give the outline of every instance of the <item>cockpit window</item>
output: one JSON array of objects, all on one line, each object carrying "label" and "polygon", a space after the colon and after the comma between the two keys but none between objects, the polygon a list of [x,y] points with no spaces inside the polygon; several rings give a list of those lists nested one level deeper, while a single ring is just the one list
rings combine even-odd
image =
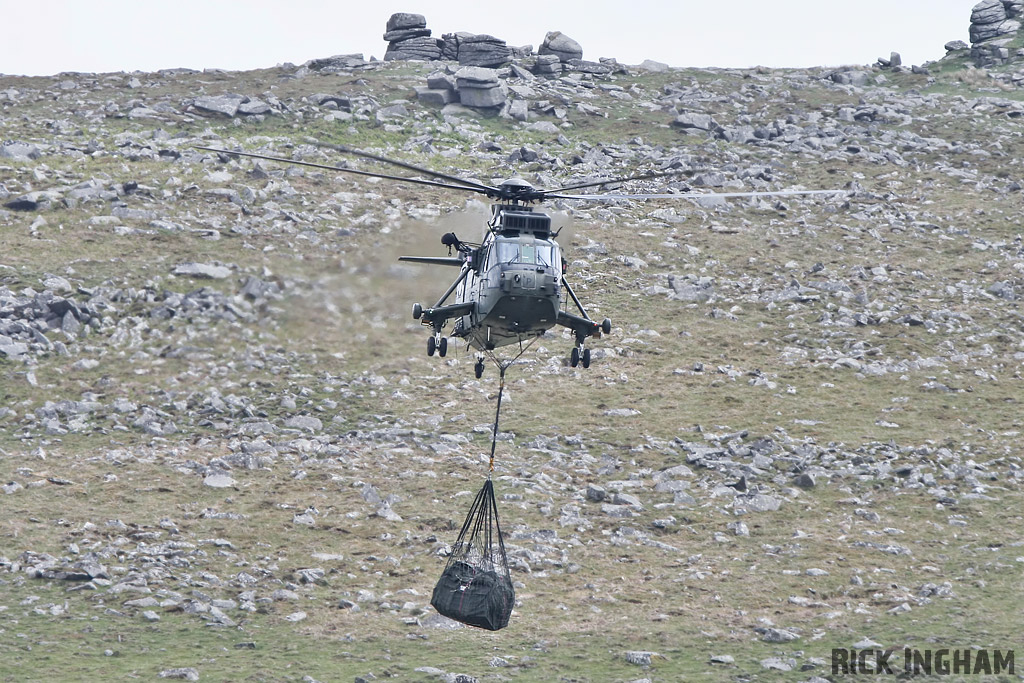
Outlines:
[{"label": "cockpit window", "polygon": [[525,264],[549,267],[559,271],[561,264],[559,246],[550,240],[540,240],[527,236],[517,238],[499,238],[492,249],[488,264],[500,263],[505,264]]},{"label": "cockpit window", "polygon": [[496,244],[497,256],[498,263],[513,263],[519,261],[519,246],[517,242],[509,240],[498,240]]},{"label": "cockpit window", "polygon": [[520,262],[528,264],[535,264],[536,262],[537,250],[535,245],[532,241],[528,242],[523,241],[520,245]]}]

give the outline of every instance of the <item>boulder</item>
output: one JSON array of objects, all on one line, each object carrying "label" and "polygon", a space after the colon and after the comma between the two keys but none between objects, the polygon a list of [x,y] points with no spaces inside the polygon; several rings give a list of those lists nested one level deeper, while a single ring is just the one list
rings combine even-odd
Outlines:
[{"label": "boulder", "polygon": [[38,159],[40,155],[40,149],[35,145],[26,143],[10,141],[0,145],[0,158],[22,161],[26,161]]},{"label": "boulder", "polygon": [[709,131],[718,126],[711,116],[707,114],[690,112],[681,114],[672,122],[672,126],[685,130],[697,129],[698,130]]},{"label": "boulder", "polygon": [[397,42],[390,43],[384,57],[384,61],[403,60],[437,60],[441,58],[441,52],[440,41],[427,35]]},{"label": "boulder", "polygon": [[426,27],[426,20],[424,15],[412,13],[393,13],[389,19],[386,26],[386,31],[390,32],[398,30],[417,29],[421,29]]},{"label": "boulder", "polygon": [[870,81],[870,75],[868,72],[855,70],[833,72],[830,76],[831,80],[836,83],[842,85],[851,85],[861,87],[868,85]]},{"label": "boulder", "polygon": [[63,195],[57,191],[51,190],[38,190],[16,197],[15,199],[5,202],[4,206],[9,209],[19,211],[34,211],[47,209],[53,204],[63,200]]},{"label": "boulder", "polygon": [[433,89],[452,90],[456,90],[456,82],[453,76],[443,71],[435,71],[427,76],[427,88]]},{"label": "boulder", "polygon": [[174,275],[205,279],[225,279],[231,275],[231,269],[225,266],[192,262],[179,264],[173,271]]},{"label": "boulder", "polygon": [[202,112],[223,115],[229,117],[234,117],[238,112],[239,106],[248,99],[240,95],[226,94],[228,95],[210,96],[202,96],[195,98],[193,105],[196,109]]},{"label": "boulder", "polygon": [[419,86],[414,88],[417,95],[417,99],[424,104],[431,106],[442,107],[456,100],[456,94],[452,89],[444,88],[432,88]]},{"label": "boulder", "polygon": [[461,67],[455,74],[456,87],[460,89],[465,87],[476,88],[483,88],[495,86],[499,83],[498,75],[496,70],[488,68],[471,66]]},{"label": "boulder", "polygon": [[1002,0],[983,0],[972,8],[971,20],[971,24],[990,24],[1002,22],[1007,16]]},{"label": "boulder", "polygon": [[311,60],[305,63],[304,66],[312,71],[328,73],[347,70],[368,65],[362,54],[346,54]]},{"label": "boulder", "polygon": [[1009,36],[1017,33],[1021,25],[1018,21],[1009,19],[1000,22],[981,24],[972,24],[969,32],[972,43],[979,43],[995,39],[1004,36]]},{"label": "boulder", "polygon": [[243,115],[260,115],[270,113],[272,110],[269,104],[257,98],[258,99],[250,99],[242,103],[238,106],[237,113]]},{"label": "boulder", "polygon": [[509,91],[499,79],[497,70],[480,67],[464,67],[455,73],[455,80],[459,93],[459,100],[467,106],[475,106],[475,108],[487,108],[504,104]]},{"label": "boulder", "polygon": [[508,113],[512,119],[523,122],[527,121],[529,117],[528,104],[525,100],[521,100],[517,99],[512,102]]},{"label": "boulder", "polygon": [[508,63],[512,57],[512,52],[504,40],[485,34],[469,35],[457,38],[457,58],[460,65],[465,65],[487,67],[498,67]]},{"label": "boulder", "polygon": [[556,75],[562,73],[562,66],[560,58],[556,55],[552,54],[538,55],[534,65],[534,72],[541,75]]},{"label": "boulder", "polygon": [[648,59],[638,65],[638,68],[651,72],[658,73],[669,71],[671,67],[668,64]]},{"label": "boulder", "polygon": [[593,62],[580,59],[571,59],[563,63],[563,68],[573,71],[583,73],[587,73],[597,75],[610,75],[613,71],[613,67],[608,65],[597,62]]},{"label": "boulder", "polygon": [[539,55],[554,55],[558,57],[560,61],[565,62],[576,59],[582,59],[583,54],[583,50],[579,43],[558,31],[548,32],[538,52]]},{"label": "boulder", "polygon": [[487,108],[500,106],[504,104],[507,97],[507,92],[505,86],[500,84],[494,86],[481,88],[475,87],[461,87],[459,90],[459,96],[461,104],[471,107],[480,108]]}]

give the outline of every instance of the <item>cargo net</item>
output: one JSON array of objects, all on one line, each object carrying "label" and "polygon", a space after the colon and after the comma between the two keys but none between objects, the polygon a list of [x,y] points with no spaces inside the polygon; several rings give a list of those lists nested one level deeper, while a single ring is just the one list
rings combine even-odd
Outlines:
[{"label": "cargo net", "polygon": [[440,614],[465,624],[494,631],[507,626],[515,601],[515,596],[498,519],[498,515],[492,482],[489,477],[476,497],[452,550],[446,567],[434,589],[431,604]]}]

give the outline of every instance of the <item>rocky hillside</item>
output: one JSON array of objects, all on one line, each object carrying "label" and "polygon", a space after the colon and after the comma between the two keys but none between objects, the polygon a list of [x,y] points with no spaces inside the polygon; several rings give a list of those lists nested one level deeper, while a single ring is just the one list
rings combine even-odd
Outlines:
[{"label": "rocky hillside", "polygon": [[[0,639],[0,680],[163,678],[194,680],[678,680],[682,678],[824,680],[832,647],[1012,648],[1020,623],[1005,607],[1019,592],[1021,483],[1024,257],[1021,220],[1024,97],[1005,72],[870,66],[835,70],[702,70],[583,61],[582,55],[507,51],[505,66],[336,57],[252,72],[184,71],[0,78]],[[430,592],[484,469],[498,380],[493,372],[476,381],[468,351],[430,359],[410,306],[440,296],[449,274],[395,264],[398,253],[444,254],[436,238],[449,229],[476,240],[485,207],[439,190],[197,151],[195,145],[227,147],[322,163],[384,170],[313,146],[311,140],[344,144],[487,182],[516,175],[547,188],[648,171],[678,170],[679,176],[634,184],[636,191],[843,189],[836,197],[552,204],[575,285],[592,315],[614,320],[613,334],[596,341],[590,370],[568,367],[569,337],[552,332],[510,371],[495,477],[519,601],[509,629],[493,634],[458,627],[429,608]]]}]

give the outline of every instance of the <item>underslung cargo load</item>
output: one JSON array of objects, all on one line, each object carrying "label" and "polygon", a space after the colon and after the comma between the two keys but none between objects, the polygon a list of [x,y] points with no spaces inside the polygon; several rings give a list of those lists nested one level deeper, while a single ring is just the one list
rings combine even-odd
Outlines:
[{"label": "underslung cargo load", "polygon": [[433,591],[431,604],[440,614],[468,625],[495,631],[507,626],[515,601],[515,596],[500,528],[492,481],[489,477],[476,497],[453,548],[446,567]]}]

